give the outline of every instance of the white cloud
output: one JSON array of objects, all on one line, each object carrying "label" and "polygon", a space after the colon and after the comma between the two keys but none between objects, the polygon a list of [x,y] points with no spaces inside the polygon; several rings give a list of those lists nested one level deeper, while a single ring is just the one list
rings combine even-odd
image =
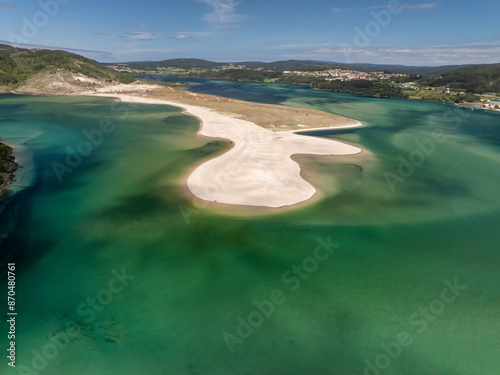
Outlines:
[{"label": "white cloud", "polygon": [[157,35],[156,33],[148,32],[135,32],[127,34],[126,38],[128,39],[135,40],[149,40],[154,39],[158,36]]},{"label": "white cloud", "polygon": [[489,55],[497,54],[497,60],[500,53],[500,45],[493,45],[484,43],[486,44],[467,44],[455,46],[434,46],[420,47],[404,48],[398,47],[378,48],[377,51],[382,53],[403,54],[421,54],[438,55],[459,57],[462,55],[476,55],[479,57],[485,57]]},{"label": "white cloud", "polygon": [[178,40],[187,39],[192,39],[192,37],[188,35],[184,34],[179,34],[181,35],[178,35],[170,37],[172,39],[180,39]]},{"label": "white cloud", "polygon": [[195,1],[205,3],[213,8],[213,11],[204,15],[203,18],[206,21],[210,23],[231,23],[238,22],[244,19],[245,17],[236,13],[236,7],[241,3],[237,0],[197,0]]},{"label": "white cloud", "polygon": [[106,36],[110,34],[109,33],[101,31],[95,33],[102,36]]},{"label": "white cloud", "polygon": [[293,58],[324,59],[341,62],[376,63],[380,62],[396,64],[417,65],[465,64],[496,63],[500,60],[500,44],[496,41],[487,43],[477,43],[458,45],[427,46],[421,47],[386,47],[358,48],[347,45],[319,45],[315,44],[307,45],[284,45],[275,48],[286,50],[282,57]]}]

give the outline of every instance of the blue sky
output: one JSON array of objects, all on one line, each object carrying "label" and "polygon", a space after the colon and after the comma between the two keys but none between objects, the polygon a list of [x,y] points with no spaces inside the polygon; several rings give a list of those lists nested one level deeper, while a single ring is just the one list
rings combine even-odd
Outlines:
[{"label": "blue sky", "polygon": [[282,0],[186,0],[179,1],[129,0],[114,2],[102,0],[42,0],[38,1],[12,0],[0,0],[0,40],[24,46],[39,46],[66,49],[100,61],[125,61],[158,60],[183,57],[207,59],[217,61],[269,61],[293,59],[309,59],[327,61],[381,63],[415,65],[433,65],[500,62],[500,0],[361,0],[357,1],[335,0],[286,1]]}]

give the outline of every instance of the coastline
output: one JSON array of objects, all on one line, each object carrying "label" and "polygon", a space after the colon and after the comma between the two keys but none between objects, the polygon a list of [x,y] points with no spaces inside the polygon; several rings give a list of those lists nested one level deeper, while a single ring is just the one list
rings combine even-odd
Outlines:
[{"label": "coastline", "polygon": [[[337,141],[295,134],[301,131],[336,129],[341,127],[306,128],[295,130],[287,130],[279,131],[266,129],[252,122],[222,114],[206,108],[165,100],[118,94],[99,93],[92,96],[114,97],[124,102],[169,105],[182,108],[184,113],[197,117],[200,121],[199,135],[214,138],[229,139],[235,146],[223,154],[197,166],[187,179],[187,187],[194,196],[212,205],[227,204],[239,206],[277,209],[295,205],[308,201],[318,193],[315,187],[303,178],[301,166],[292,159],[292,155],[319,155],[342,156],[361,153],[362,149]],[[344,127],[358,127],[363,124],[357,122]]]},{"label": "coastline", "polygon": [[14,148],[0,141],[0,161],[2,168],[0,168],[0,174],[4,174],[4,178],[0,182],[0,202],[7,193],[9,186],[14,180],[14,176],[19,167],[13,154],[14,152]]}]

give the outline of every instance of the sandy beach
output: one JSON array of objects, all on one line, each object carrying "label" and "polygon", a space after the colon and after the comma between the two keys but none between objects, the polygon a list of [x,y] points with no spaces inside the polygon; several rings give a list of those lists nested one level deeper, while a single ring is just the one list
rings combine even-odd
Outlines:
[{"label": "sandy beach", "polygon": [[[224,115],[205,108],[168,101],[124,95],[96,94],[100,96],[115,97],[125,102],[169,105],[183,108],[185,113],[195,116],[201,120],[200,136],[228,139],[234,143],[234,147],[224,154],[199,165],[189,177],[187,183],[189,190],[197,197],[207,201],[227,204],[277,208],[293,205],[310,199],[316,192],[315,187],[301,177],[301,168],[290,156],[298,154],[321,155],[352,155],[362,152],[360,148],[335,141],[296,134],[292,131],[273,131],[244,120]],[[298,131],[308,131],[313,129],[304,128]],[[359,122],[352,126],[362,126]]]}]

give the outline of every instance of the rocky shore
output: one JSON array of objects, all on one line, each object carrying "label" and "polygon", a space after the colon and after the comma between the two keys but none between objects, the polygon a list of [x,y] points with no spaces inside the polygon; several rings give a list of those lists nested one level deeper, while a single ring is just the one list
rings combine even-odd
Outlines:
[{"label": "rocky shore", "polygon": [[0,199],[6,194],[7,188],[10,183],[14,181],[14,176],[15,172],[18,168],[15,158],[13,154],[13,148],[7,145],[0,141]]}]

